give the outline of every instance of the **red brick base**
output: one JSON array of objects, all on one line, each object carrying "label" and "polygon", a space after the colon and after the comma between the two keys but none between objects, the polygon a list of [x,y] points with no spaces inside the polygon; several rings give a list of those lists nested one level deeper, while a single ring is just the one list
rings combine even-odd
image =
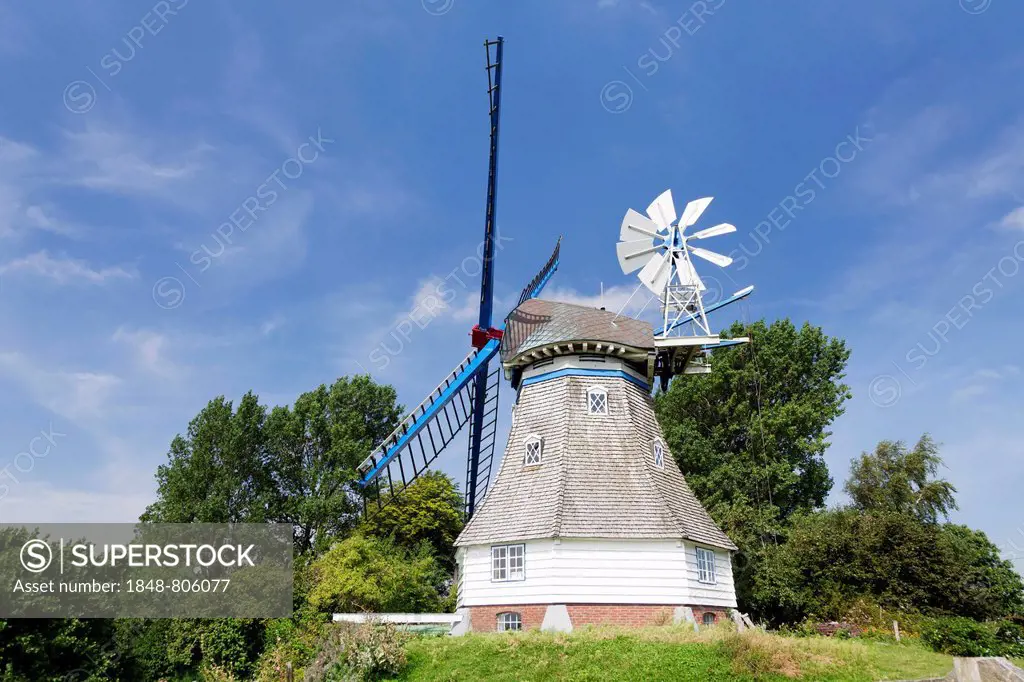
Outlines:
[{"label": "red brick base", "polygon": [[[628,627],[637,627],[673,624],[674,608],[682,605],[583,604],[567,604],[567,611],[574,627],[589,625],[610,625]],[[497,630],[497,614],[508,612],[520,613],[523,630],[541,627],[548,604],[523,605],[469,606],[472,630],[476,632],[489,632]],[[705,612],[714,614],[716,624],[729,619],[727,609],[720,607],[691,606],[697,623],[702,625]]]},{"label": "red brick base", "polygon": [[469,607],[472,630],[476,632],[491,632],[497,630],[497,617],[499,613],[510,612],[515,612],[520,614],[523,629],[540,629],[548,604],[532,604],[530,605],[493,606],[483,606]]},{"label": "red brick base", "polygon": [[720,607],[691,606],[696,623],[704,625],[704,614],[709,613],[715,617],[714,623],[718,624],[730,619],[727,609]]}]

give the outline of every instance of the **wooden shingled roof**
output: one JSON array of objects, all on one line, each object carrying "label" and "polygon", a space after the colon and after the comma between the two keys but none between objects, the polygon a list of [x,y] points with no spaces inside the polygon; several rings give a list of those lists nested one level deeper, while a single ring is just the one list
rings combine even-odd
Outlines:
[{"label": "wooden shingled roof", "polygon": [[537,299],[530,299],[522,303],[508,316],[501,348],[501,361],[506,362],[533,349],[561,342],[603,342],[646,352],[654,347],[653,327],[650,323],[604,310],[574,304]]}]

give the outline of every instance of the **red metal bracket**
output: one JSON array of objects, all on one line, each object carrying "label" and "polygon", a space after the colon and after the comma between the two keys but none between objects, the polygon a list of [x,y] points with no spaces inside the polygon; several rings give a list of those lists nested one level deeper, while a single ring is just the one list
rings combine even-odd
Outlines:
[{"label": "red metal bracket", "polygon": [[484,330],[478,325],[474,325],[471,331],[471,342],[473,347],[479,349],[483,348],[489,340],[501,340],[503,336],[503,330],[492,328]]}]

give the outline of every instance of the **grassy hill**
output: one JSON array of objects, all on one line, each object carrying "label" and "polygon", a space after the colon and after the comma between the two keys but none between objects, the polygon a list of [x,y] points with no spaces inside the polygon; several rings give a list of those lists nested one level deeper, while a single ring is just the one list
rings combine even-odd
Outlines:
[{"label": "grassy hill", "polygon": [[564,635],[527,632],[413,639],[407,646],[409,666],[399,679],[425,682],[475,680],[539,681],[556,680],[702,680],[805,680],[841,682],[910,679],[944,675],[952,669],[952,658],[931,652],[912,641],[905,643],[786,637],[758,632],[740,634],[723,630],[696,632],[681,626],[634,630],[595,629]]}]

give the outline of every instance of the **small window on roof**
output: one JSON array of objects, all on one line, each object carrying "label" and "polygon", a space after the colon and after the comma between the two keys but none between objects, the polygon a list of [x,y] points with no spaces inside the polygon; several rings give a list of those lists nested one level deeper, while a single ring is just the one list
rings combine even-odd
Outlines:
[{"label": "small window on roof", "polygon": [[587,397],[588,413],[592,415],[608,415],[607,391],[602,387],[592,387],[587,392]]},{"label": "small window on roof", "polygon": [[524,442],[524,466],[532,466],[541,464],[543,452],[543,439],[535,435],[530,435]]},{"label": "small window on roof", "polygon": [[652,445],[652,450],[654,465],[659,468],[664,468],[664,444],[659,440],[655,440]]}]

